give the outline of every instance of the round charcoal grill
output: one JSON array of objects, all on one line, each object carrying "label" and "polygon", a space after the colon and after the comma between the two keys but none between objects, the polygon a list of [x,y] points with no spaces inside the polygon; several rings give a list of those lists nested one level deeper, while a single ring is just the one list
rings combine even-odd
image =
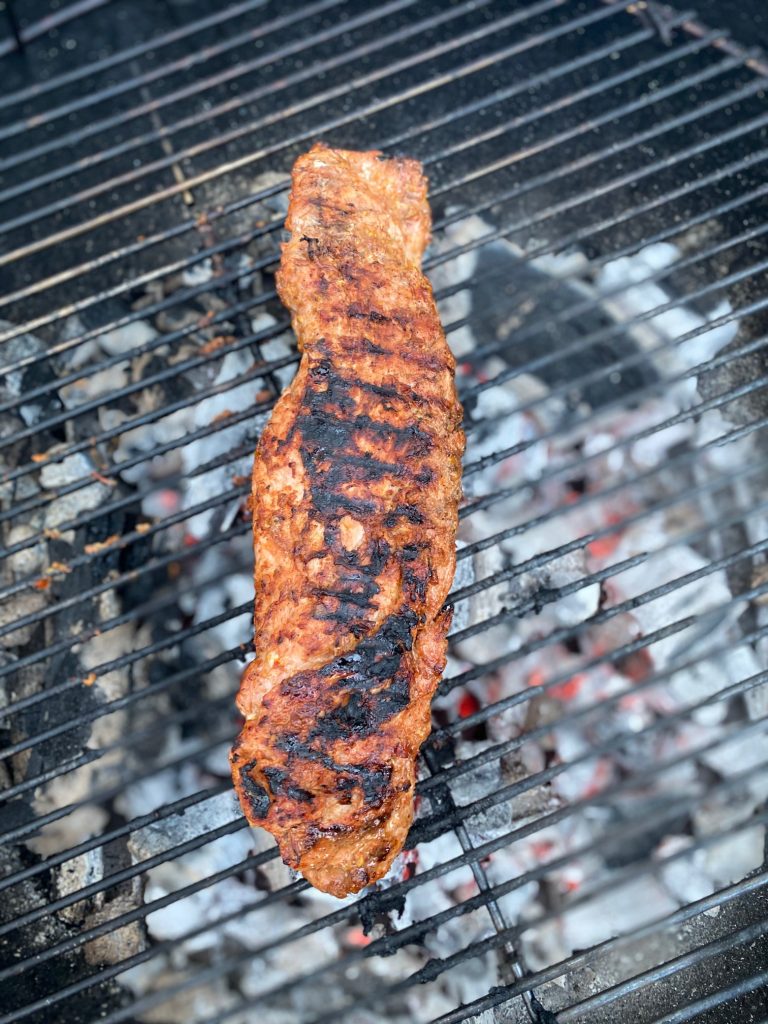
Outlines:
[{"label": "round charcoal grill", "polygon": [[[766,863],[768,580],[768,268],[766,59],[689,12],[644,0],[305,2],[178,0],[41,0],[4,4],[0,247],[1,594],[0,1023],[308,1024],[702,1022],[768,1020]],[[427,261],[456,363],[468,434],[451,652],[420,769],[416,824],[388,879],[342,902],[316,892],[278,861],[271,836],[247,829],[231,790],[225,755],[238,727],[232,699],[251,646],[252,558],[246,500],[251,452],[275,398],[294,374],[298,354],[273,285],[291,162],[318,137],[332,145],[409,154],[425,162],[435,227]]]}]

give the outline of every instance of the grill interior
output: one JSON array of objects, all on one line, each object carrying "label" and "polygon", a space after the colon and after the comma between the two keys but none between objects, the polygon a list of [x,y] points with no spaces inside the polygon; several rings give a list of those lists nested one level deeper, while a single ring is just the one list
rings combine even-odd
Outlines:
[{"label": "grill interior", "polygon": [[[766,757],[768,592],[765,428],[768,424],[765,59],[684,11],[649,3],[394,0],[377,6],[332,0],[303,4],[91,1],[56,7],[38,1],[11,12],[2,57],[0,452],[2,467],[0,805],[0,1024],[15,1022],[396,1022],[709,1022],[764,1019],[766,1002]],[[451,658],[434,707],[434,731],[423,752],[417,817],[408,848],[385,883],[342,903],[316,893],[277,862],[271,837],[247,830],[230,787],[225,756],[237,727],[232,697],[250,648],[251,595],[247,473],[259,430],[298,359],[273,283],[291,163],[314,139],[419,157],[430,179],[435,236],[426,263],[456,357],[468,436]]]}]

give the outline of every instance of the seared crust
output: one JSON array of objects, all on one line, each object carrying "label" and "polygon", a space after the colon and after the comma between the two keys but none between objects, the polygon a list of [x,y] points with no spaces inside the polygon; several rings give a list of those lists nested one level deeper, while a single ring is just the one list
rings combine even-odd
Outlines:
[{"label": "seared crust", "polygon": [[463,433],[454,382],[454,361],[445,341],[429,283],[419,269],[430,226],[425,180],[417,162],[315,146],[295,163],[278,288],[289,310],[303,356],[296,378],[278,402],[256,450],[252,486],[255,559],[255,657],[244,673],[237,704],[247,720],[231,754],[234,783],[249,822],[267,828],[277,839],[283,859],[318,888],[341,897],[382,877],[403,845],[412,819],[416,754],[430,730],[430,701],[444,667],[449,614],[441,611],[454,574]]}]

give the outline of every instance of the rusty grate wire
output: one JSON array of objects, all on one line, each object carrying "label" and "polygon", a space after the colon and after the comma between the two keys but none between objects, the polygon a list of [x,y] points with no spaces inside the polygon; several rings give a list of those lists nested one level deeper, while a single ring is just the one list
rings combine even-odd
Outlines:
[{"label": "rusty grate wire", "polygon": [[[249,0],[159,28],[151,48],[130,39],[89,63],[72,63],[45,80],[20,80],[0,99],[1,448],[3,556],[0,768],[4,786],[0,1021],[158,1021],[259,1019],[492,1021],[727,1020],[765,993],[765,863],[665,912],[547,963],[534,937],[642,877],[656,878],[766,824],[764,800],[675,846],[647,846],[648,827],[677,836],[704,807],[737,804],[766,778],[766,759],[725,770],[716,756],[765,733],[766,476],[766,135],[765,60],[683,11],[639,3],[474,0],[447,5],[401,0],[370,8],[343,0],[287,5]],[[409,153],[423,160],[430,178],[436,240],[426,262],[458,351],[469,442],[452,652],[418,786],[420,810],[408,844],[423,858],[388,885],[339,905],[313,901],[305,882],[276,875],[274,849],[260,845],[228,863],[190,860],[246,828],[214,758],[234,736],[233,691],[250,636],[226,630],[249,613],[249,595],[206,605],[229,560],[248,550],[243,467],[297,353],[270,349],[289,328],[272,286],[289,165],[315,137],[332,143]],[[740,673],[640,722],[614,717],[738,650],[750,652]],[[594,723],[592,744],[505,777],[499,767],[581,723]],[[686,607],[629,635],[617,625],[716,579],[729,585],[703,610]],[[221,894],[216,916],[187,919],[175,935],[154,933],[150,917],[208,892]],[[578,795],[520,810],[569,774],[602,762],[614,773]],[[601,275],[655,246],[677,244],[677,258],[604,286]],[[479,299],[468,309],[451,301],[484,283],[512,332],[489,328]],[[574,681],[617,670],[624,686],[573,701]],[[562,894],[553,880],[598,856],[611,866]],[[173,777],[185,784],[144,810],[124,797]],[[668,526],[647,548],[623,552],[620,539],[662,517]],[[599,591],[598,605],[577,622],[555,617],[565,601]],[[542,838],[581,820],[599,823],[563,850]],[[656,462],[626,461],[679,429],[689,432]],[[492,865],[515,849],[535,850],[538,860],[496,877]],[[644,759],[631,756],[679,730],[688,744]],[[706,786],[654,788],[695,763]],[[515,917],[511,898],[532,886],[549,895]],[[638,816],[605,813],[641,793],[655,794]],[[681,309],[699,311],[666,337],[657,325]],[[662,578],[655,574],[684,549],[701,556]],[[213,492],[163,507],[195,479]],[[425,942],[453,927],[464,940],[441,951]],[[187,420],[190,410],[225,397],[209,421]],[[495,980],[472,988],[469,964],[484,964]],[[565,559],[589,555],[577,574],[557,582]],[[524,295],[506,291],[511,273],[526,274]],[[213,955],[198,953],[212,932],[226,937]],[[622,580],[644,569],[638,592],[622,593]],[[321,945],[330,934],[359,935],[356,944]],[[242,430],[222,451],[207,446],[235,427]],[[693,728],[727,706],[715,732]],[[644,307],[621,306],[643,286],[650,298]],[[508,398],[523,377],[547,383]],[[510,672],[527,682],[516,690],[495,685]],[[250,931],[237,942],[225,927],[241,920]],[[503,264],[477,263],[508,243]],[[251,964],[262,963],[264,979],[243,983]],[[479,788],[472,781],[494,766],[501,773]],[[728,332],[729,343],[709,349],[714,331]],[[445,880],[470,869],[460,892]],[[674,409],[664,398],[698,390]],[[398,917],[409,899],[423,916]],[[226,359],[247,368],[223,378]],[[248,898],[229,906],[232,883]],[[94,4],[88,31],[104,24]],[[525,549],[537,530],[548,543]],[[657,653],[678,637],[673,658]]]}]

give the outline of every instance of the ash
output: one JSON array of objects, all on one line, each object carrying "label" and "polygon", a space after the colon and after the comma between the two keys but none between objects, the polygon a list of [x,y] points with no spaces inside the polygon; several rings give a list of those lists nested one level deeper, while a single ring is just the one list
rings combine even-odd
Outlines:
[{"label": "ash", "polygon": [[[66,331],[92,337],[44,366],[67,382],[0,423],[5,433],[69,410],[68,435],[36,438],[49,462],[5,489],[3,503],[47,499],[3,540],[19,550],[4,562],[4,583],[48,579],[46,586],[22,587],[2,609],[0,626],[48,610],[106,578],[125,578],[119,587],[3,637],[10,660],[65,640],[53,680],[37,660],[7,695],[13,701],[74,678],[84,683],[52,703],[51,718],[83,712],[84,724],[2,766],[9,786],[94,751],[98,754],[10,805],[20,824],[47,813],[53,821],[25,840],[25,858],[45,858],[114,826],[209,790],[204,800],[50,870],[54,895],[69,896],[122,866],[173,853],[117,891],[78,900],[46,925],[51,942],[152,904],[147,916],[87,943],[80,955],[92,967],[140,960],[117,980],[140,1003],[135,1019],[150,1022],[254,1019],[245,999],[268,1024],[291,1024],[347,1009],[354,1024],[395,1024],[432,1019],[509,981],[513,955],[531,972],[646,924],[749,874],[763,863],[764,825],[751,822],[768,795],[763,733],[768,687],[738,688],[765,665],[766,641],[745,638],[768,625],[768,605],[737,596],[766,578],[761,556],[740,571],[712,566],[768,535],[759,477],[732,471],[760,462],[751,435],[718,445],[734,429],[729,407],[700,406],[697,367],[735,341],[738,321],[708,327],[730,311],[726,297],[708,311],[677,305],[648,316],[677,297],[659,273],[681,261],[681,247],[655,244],[621,260],[593,265],[579,252],[531,260],[507,242],[494,242],[436,266],[432,276],[457,363],[469,431],[452,649],[435,708],[438,768],[451,771],[446,786],[424,764],[413,849],[361,900],[336,901],[303,886],[274,856],[272,837],[245,829],[228,781],[227,750],[237,727],[233,699],[251,638],[252,558],[246,501],[253,449],[273,398],[291,380],[298,357],[280,305],[255,301],[270,288],[277,255],[275,234],[263,234],[237,253],[148,286],[127,305],[98,307],[101,318],[130,320],[108,329],[86,309],[71,318]],[[468,216],[448,226],[432,246],[436,257],[481,237],[491,226]],[[462,949],[494,936],[499,923],[514,930],[514,941],[462,960]],[[572,1000],[575,981],[561,979],[539,993],[553,1011]],[[486,908],[452,913],[478,894],[480,885],[496,887],[495,925]],[[281,192],[252,211],[255,221],[280,218],[285,196]],[[151,697],[92,720],[87,715],[141,689]],[[39,354],[45,342],[28,334],[14,340],[11,358]],[[3,386],[9,398],[47,382],[10,377]],[[57,461],[57,450],[103,434],[104,440]],[[186,988],[183,983],[231,959],[228,971]],[[434,877],[399,896],[393,886],[434,870]],[[35,732],[34,717],[20,716],[11,739]],[[68,570],[82,553],[102,544],[97,561]],[[425,984],[399,989],[397,982],[420,971]],[[254,308],[229,319],[223,311],[251,300]],[[311,924],[338,910],[338,920],[312,931]],[[290,899],[269,899],[290,884]],[[438,913],[440,926],[417,927]],[[455,955],[450,971],[432,969]],[[120,623],[123,609],[143,612]],[[152,658],[133,656],[152,643]],[[369,998],[384,983],[391,994]],[[114,540],[135,533],[130,547]]]}]

